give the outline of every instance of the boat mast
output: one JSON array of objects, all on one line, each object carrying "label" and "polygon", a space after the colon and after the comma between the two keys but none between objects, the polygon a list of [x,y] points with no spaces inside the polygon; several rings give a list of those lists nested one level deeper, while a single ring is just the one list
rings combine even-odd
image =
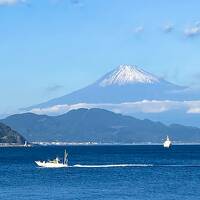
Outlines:
[{"label": "boat mast", "polygon": [[65,149],[64,154],[64,159],[63,164],[67,164],[68,160],[67,162],[67,154]]}]

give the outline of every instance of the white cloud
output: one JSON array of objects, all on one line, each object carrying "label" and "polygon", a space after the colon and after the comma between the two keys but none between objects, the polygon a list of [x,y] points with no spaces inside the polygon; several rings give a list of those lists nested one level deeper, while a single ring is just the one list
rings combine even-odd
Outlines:
[{"label": "white cloud", "polygon": [[165,100],[167,101],[163,101],[151,100],[153,101],[145,100],[142,101],[136,102],[131,102],[116,104],[92,104],[82,103],[70,105],[66,104],[62,105],[56,105],[51,107],[45,108],[36,108],[29,111],[37,114],[58,115],[65,113],[71,110],[82,108],[100,108],[112,111],[117,113],[130,114],[141,112],[144,113],[160,113],[173,110],[185,110],[187,114],[188,113],[199,113],[200,115],[200,101],[171,101]]},{"label": "white cloud", "polygon": [[0,0],[0,5],[14,5],[20,3],[24,3],[27,1],[25,0]]},{"label": "white cloud", "polygon": [[67,112],[71,110],[82,108],[93,108],[93,105],[92,104],[78,103],[80,104],[67,105],[69,104],[57,105],[51,107],[45,108],[35,108],[29,111],[36,114],[40,114],[55,115],[59,115]]},{"label": "white cloud", "polygon": [[190,108],[187,112],[187,113],[194,114],[200,114],[200,107],[198,108]]},{"label": "white cloud", "polygon": [[200,101],[186,101],[185,104],[186,104],[188,109],[187,112],[187,113],[194,114],[200,114]]},{"label": "white cloud", "polygon": [[139,26],[134,29],[134,33],[140,33],[144,31],[144,27],[143,26]]},{"label": "white cloud", "polygon": [[55,5],[61,4],[65,3],[63,4],[68,4],[73,6],[82,7],[83,5],[83,0],[49,0],[50,2],[51,3]]},{"label": "white cloud", "polygon": [[64,89],[64,86],[63,85],[56,84],[48,86],[45,90],[47,93],[51,93]]},{"label": "white cloud", "polygon": [[196,22],[195,25],[188,27],[184,30],[184,34],[188,37],[194,37],[200,35],[200,22]]},{"label": "white cloud", "polygon": [[174,25],[170,23],[168,23],[164,25],[163,30],[165,33],[169,33],[170,32],[174,29]]}]

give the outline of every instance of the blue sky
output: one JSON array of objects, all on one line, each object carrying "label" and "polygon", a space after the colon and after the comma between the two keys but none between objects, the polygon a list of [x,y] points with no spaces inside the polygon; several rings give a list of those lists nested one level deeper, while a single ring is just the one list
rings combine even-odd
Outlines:
[{"label": "blue sky", "polygon": [[163,77],[173,82],[184,85],[200,85],[200,38],[200,1],[196,0],[170,0],[166,1],[154,0],[149,1],[143,0],[42,0],[0,0],[0,53],[1,57],[0,62],[1,77],[0,86],[1,95],[0,102],[0,113],[10,112],[15,109],[39,103],[51,98],[59,96],[80,88],[91,83],[109,71],[121,64],[128,64],[137,65],[148,71]]}]

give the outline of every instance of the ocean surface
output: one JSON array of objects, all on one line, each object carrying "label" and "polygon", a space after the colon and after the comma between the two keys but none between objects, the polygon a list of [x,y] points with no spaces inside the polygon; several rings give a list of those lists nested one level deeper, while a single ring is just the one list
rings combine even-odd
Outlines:
[{"label": "ocean surface", "polygon": [[[107,199],[112,200],[124,199],[143,200],[188,200],[195,200],[200,199],[200,145],[180,145],[174,146],[170,149],[165,149],[161,146],[157,145],[112,145],[110,146],[66,146],[58,147],[52,146],[46,147],[16,148],[0,148],[0,199],[3,200],[53,200],[70,199],[103,200]],[[70,167],[66,168],[54,169],[40,168],[35,165],[34,161],[51,159],[57,156],[63,157],[64,148],[68,150],[69,156],[69,163]]]}]

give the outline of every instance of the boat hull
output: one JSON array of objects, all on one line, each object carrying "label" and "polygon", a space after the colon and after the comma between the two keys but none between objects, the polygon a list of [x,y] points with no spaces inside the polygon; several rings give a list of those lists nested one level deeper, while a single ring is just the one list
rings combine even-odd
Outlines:
[{"label": "boat hull", "polygon": [[52,163],[37,161],[34,162],[40,167],[47,168],[64,168],[69,166],[67,164],[57,163]]},{"label": "boat hull", "polygon": [[166,142],[163,144],[164,148],[170,148],[171,146],[171,142]]}]

